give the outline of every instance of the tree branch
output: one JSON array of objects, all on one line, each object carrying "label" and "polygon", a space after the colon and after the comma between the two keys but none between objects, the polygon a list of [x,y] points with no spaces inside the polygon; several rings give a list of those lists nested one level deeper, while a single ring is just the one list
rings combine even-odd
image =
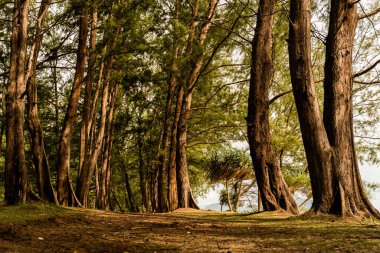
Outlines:
[{"label": "tree branch", "polygon": [[208,99],[207,100],[204,104],[206,106],[212,98],[213,98],[224,88],[230,85],[238,84],[241,83],[248,82],[251,80],[249,79],[245,79],[247,80],[236,81],[238,82],[227,83],[218,88],[214,94]]},{"label": "tree branch", "polygon": [[380,60],[377,61],[373,64],[367,68],[353,75],[355,76],[352,77],[356,78],[367,73],[376,67],[380,62]]},{"label": "tree branch", "polygon": [[[195,80],[189,89],[190,90],[192,90],[195,86],[195,85],[208,67],[211,62],[221,46],[223,45],[225,41],[227,41],[230,36],[234,33],[234,29],[238,22],[240,18],[241,17],[237,17],[226,35],[216,46],[208,59],[206,63],[197,76]],[[249,4],[247,3],[244,7],[242,11],[243,12],[247,6]],[[212,24],[212,20],[208,21]]]},{"label": "tree branch", "polygon": [[292,92],[292,90],[290,90],[285,92],[284,92],[277,95],[271,99],[270,98],[269,105],[270,105],[276,101],[278,99]]},{"label": "tree branch", "polygon": [[250,64],[223,64],[211,69],[210,70],[203,73],[202,75],[206,75],[220,68],[227,67],[233,67],[246,66],[250,66]]},{"label": "tree branch", "polygon": [[380,140],[380,137],[376,137],[362,136],[358,136],[356,135],[355,137],[364,139],[379,140]]},{"label": "tree branch", "polygon": [[371,85],[380,84],[380,80],[376,80],[374,81],[368,82],[357,80],[353,80],[354,83],[367,85]]},{"label": "tree branch", "polygon": [[359,16],[358,19],[360,20],[366,18],[368,18],[377,14],[380,13],[380,8],[375,9],[374,11],[367,13],[364,12],[364,10],[363,10],[364,14]]}]

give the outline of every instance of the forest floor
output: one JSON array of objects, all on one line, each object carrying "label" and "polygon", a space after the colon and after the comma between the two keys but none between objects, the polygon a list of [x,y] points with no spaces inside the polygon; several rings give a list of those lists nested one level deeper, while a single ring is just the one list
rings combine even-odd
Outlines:
[{"label": "forest floor", "polygon": [[50,205],[30,204],[13,207],[0,207],[0,252],[156,252],[287,252],[380,252],[380,223],[369,220],[344,220],[330,216],[303,216],[293,217],[281,212],[249,214],[235,214],[224,212],[203,211],[183,209],[167,214],[138,214],[67,208],[59,208]]}]

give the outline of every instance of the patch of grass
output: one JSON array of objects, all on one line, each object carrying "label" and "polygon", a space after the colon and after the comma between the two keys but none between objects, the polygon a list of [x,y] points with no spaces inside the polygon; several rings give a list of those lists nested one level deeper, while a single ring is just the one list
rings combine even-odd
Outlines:
[{"label": "patch of grass", "polygon": [[[266,212],[250,214],[241,214],[218,212],[195,212],[160,214],[135,214],[110,212],[77,208],[62,208],[47,204],[33,203],[24,205],[4,207],[0,208],[0,236],[8,239],[9,245],[18,247],[22,244],[25,250],[29,248],[32,241],[36,250],[42,247],[61,247],[65,244],[68,250],[85,249],[90,252],[95,251],[120,252],[126,249],[130,252],[176,252],[182,250],[187,252],[200,251],[220,252],[220,250],[242,251],[279,252],[287,251],[296,252],[306,251],[319,252],[380,252],[380,224],[376,221],[361,219],[344,219],[330,215],[308,215],[294,216],[281,212]],[[37,240],[37,234],[46,240]],[[4,252],[11,248],[4,247]]]},{"label": "patch of grass", "polygon": [[295,216],[282,212],[265,212],[249,214],[218,213],[213,214],[193,213],[188,213],[179,215],[182,217],[190,218],[195,221],[200,220],[211,222],[217,222],[219,227],[223,227],[226,229],[223,233],[218,230],[210,230],[209,233],[220,233],[231,238],[254,238],[254,242],[263,250],[274,251],[286,250],[291,251],[306,251],[339,252],[345,251],[349,252],[353,251],[366,252],[380,252],[380,228],[379,221],[370,219],[360,218],[342,218],[332,215],[305,215]]},{"label": "patch of grass", "polygon": [[7,224],[11,223],[12,224],[20,224],[27,221],[31,221],[43,219],[47,219],[56,216],[60,214],[66,214],[70,212],[68,209],[55,206],[55,205],[44,203],[35,203],[31,202],[33,203],[22,204],[15,206],[10,206],[0,207],[0,223]]}]

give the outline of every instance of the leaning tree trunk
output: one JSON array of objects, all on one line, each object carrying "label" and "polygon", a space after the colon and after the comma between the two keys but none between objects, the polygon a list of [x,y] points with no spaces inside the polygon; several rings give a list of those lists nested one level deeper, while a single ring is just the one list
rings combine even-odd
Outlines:
[{"label": "leaning tree trunk", "polygon": [[230,191],[228,183],[228,179],[226,179],[225,182],[226,194],[226,198],[230,213],[231,212],[233,211],[233,210],[231,202]]},{"label": "leaning tree trunk", "polygon": [[90,43],[89,52],[87,73],[85,89],[84,102],[83,115],[81,124],[80,137],[80,149],[79,170],[78,175],[83,167],[87,163],[88,155],[89,143],[90,121],[91,112],[92,96],[92,86],[94,77],[93,73],[95,69],[96,57],[96,45],[97,25],[98,17],[97,4],[95,0],[92,12],[91,30],[90,37]]},{"label": "leaning tree trunk", "polygon": [[191,102],[192,98],[192,93],[187,94],[183,93],[183,100],[182,107],[177,133],[177,144],[176,167],[177,180],[178,200],[178,204],[180,208],[194,208],[199,209],[199,208],[194,199],[193,195],[191,191],[189,178],[188,174],[187,157],[186,145],[187,143],[187,122],[190,115]]},{"label": "leaning tree trunk", "polygon": [[125,185],[127,193],[128,199],[128,204],[130,208],[129,211],[134,212],[139,212],[138,206],[135,204],[134,195],[131,187],[128,173],[128,169],[126,165],[124,165],[125,169],[124,167],[125,173],[124,171],[125,179]]},{"label": "leaning tree trunk", "polygon": [[57,167],[58,171],[57,180],[57,197],[60,204],[67,205],[70,197],[69,192],[74,195],[75,194],[71,189],[69,179],[71,139],[73,134],[74,126],[77,115],[78,103],[81,91],[81,88],[83,80],[86,63],[86,47],[88,27],[88,4],[86,3],[84,7],[81,8],[79,22],[79,41],[77,53],[76,71],[75,72],[74,81],[64,121],[61,135],[59,143]]},{"label": "leaning tree trunk", "polygon": [[[168,195],[169,209],[172,211],[179,207],[179,198],[178,193],[180,189],[178,189],[177,182],[178,175],[177,170],[177,165],[178,141],[178,133],[184,95],[184,87],[178,84],[177,99],[171,131],[171,139],[169,152],[168,171]],[[185,57],[187,61],[189,61],[192,53],[193,45],[195,36],[198,13],[200,0],[196,0],[193,6],[192,11],[192,18],[190,24],[188,37],[187,41]],[[178,19],[180,7],[179,1],[176,1],[176,16]]]},{"label": "leaning tree trunk", "polygon": [[348,3],[344,1],[331,1],[330,23],[329,32],[327,40],[325,74],[325,100],[324,123],[320,112],[313,77],[311,63],[310,26],[310,0],[296,1],[292,0],[290,10],[289,57],[292,83],[309,169],[312,187],[313,203],[311,211],[318,213],[325,213],[343,215],[356,215],[369,214],[379,218],[380,216],[377,210],[373,208],[366,197],[361,182],[354,147],[352,119],[352,49],[357,18],[356,3]]},{"label": "leaning tree trunk", "polygon": [[142,204],[145,208],[146,213],[151,211],[149,199],[149,188],[147,184],[148,180],[148,174],[145,164],[144,166],[143,147],[143,138],[142,134],[141,115],[139,115],[138,123],[137,136],[138,157],[139,176],[140,182],[140,188],[142,199]]},{"label": "leaning tree trunk", "polygon": [[29,0],[15,0],[14,4],[11,43],[11,55],[10,62],[9,83],[7,88],[6,103],[6,146],[5,169],[5,202],[12,205],[20,202],[25,203],[27,196],[27,178],[25,164],[25,149],[24,145],[25,141],[24,132],[24,115],[25,107],[24,96],[26,89],[25,75],[27,42],[28,15],[29,7]]},{"label": "leaning tree trunk", "polygon": [[169,139],[170,121],[170,117],[172,113],[173,101],[175,89],[177,70],[177,62],[176,64],[179,49],[178,42],[176,42],[175,50],[171,70],[172,71],[168,89],[167,97],[166,101],[164,118],[163,123],[162,138],[161,145],[159,151],[158,162],[158,206],[159,212],[167,212],[169,209],[168,190],[169,192],[169,181],[170,175],[166,165],[167,164],[169,147]]},{"label": "leaning tree trunk", "polygon": [[171,138],[169,154],[168,169],[168,195],[169,209],[172,211],[178,208],[177,180],[176,161],[177,139],[177,134],[178,124],[180,117],[183,99],[183,87],[179,85],[177,95],[177,99],[172,126],[171,133]]},{"label": "leaning tree trunk", "polygon": [[330,161],[331,155],[331,150],[323,123],[316,92],[311,63],[310,17],[311,8],[310,4],[310,0],[293,0],[290,2],[289,41],[289,55],[291,78],[293,89],[301,130],[310,176],[313,195],[313,204],[312,209],[316,212],[329,212],[330,207],[326,200],[332,199],[333,195],[331,181],[331,165]]},{"label": "leaning tree trunk", "polygon": [[51,182],[48,159],[46,153],[42,127],[39,119],[37,90],[36,79],[36,69],[38,57],[43,37],[43,33],[44,19],[51,2],[50,0],[43,0],[41,3],[37,19],[37,26],[34,41],[32,45],[25,78],[27,81],[27,109],[28,127],[31,137],[32,142],[31,144],[31,148],[33,155],[33,161],[36,173],[37,185],[39,196],[40,198],[50,202],[58,204],[55,192]]},{"label": "leaning tree trunk", "polygon": [[379,217],[379,213],[370,203],[363,188],[359,171],[354,145],[353,116],[353,101],[352,103],[353,89],[352,52],[354,43],[356,26],[358,19],[357,8],[357,4],[346,0],[336,0],[331,2],[331,6],[329,28],[326,44],[326,52],[324,90],[325,99],[323,119],[329,141],[332,148],[332,185],[334,193],[334,197],[329,204],[331,208],[330,212],[345,215],[349,215],[370,214]]},{"label": "leaning tree trunk", "polygon": [[89,202],[89,195],[91,182],[92,182],[99,155],[104,141],[104,134],[106,125],[107,113],[107,107],[109,95],[109,86],[112,68],[114,57],[110,55],[110,58],[107,64],[104,81],[103,83],[101,108],[99,128],[97,137],[95,141],[93,149],[87,163],[83,167],[80,174],[77,186],[77,194],[80,200],[84,206],[87,206]]},{"label": "leaning tree trunk", "polygon": [[103,210],[107,209],[109,201],[111,176],[111,162],[112,140],[112,131],[114,119],[115,108],[115,104],[117,96],[118,89],[118,85],[117,83],[113,85],[111,90],[110,101],[110,107],[108,115],[106,131],[105,130],[104,145],[103,158],[101,176],[102,174],[101,186],[100,193],[98,197],[98,207]]},{"label": "leaning tree trunk", "polygon": [[272,37],[273,16],[276,0],[261,0],[257,16],[257,21],[254,38],[252,44],[252,61],[248,108],[247,125],[250,150],[254,168],[264,210],[269,211],[283,209],[294,214],[298,214],[297,206],[287,185],[283,177],[277,156],[272,148],[269,121],[269,90],[271,83],[273,74]]},{"label": "leaning tree trunk", "polygon": [[[192,101],[193,92],[198,82],[198,78],[201,72],[204,61],[205,51],[197,54],[195,58],[192,53],[194,33],[196,29],[192,21],[188,46],[187,59],[189,63],[193,62],[192,68],[190,70],[188,77],[182,85],[183,93],[182,105],[180,111],[180,115],[177,128],[177,152],[176,159],[177,173],[178,201],[179,207],[185,208],[190,207],[199,209],[194,199],[191,191],[189,177],[188,177],[187,154],[186,146],[187,142],[187,123],[190,116],[190,112]],[[218,0],[211,0],[209,4],[208,8],[200,29],[198,41],[198,46],[204,46],[209,31],[211,27],[212,21],[215,14],[217,6],[219,2]]]}]

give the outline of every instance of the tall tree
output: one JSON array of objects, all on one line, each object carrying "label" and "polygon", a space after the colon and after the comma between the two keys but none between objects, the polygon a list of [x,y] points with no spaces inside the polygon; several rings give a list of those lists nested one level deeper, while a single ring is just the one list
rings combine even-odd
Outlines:
[{"label": "tall tree", "polygon": [[81,91],[86,63],[87,40],[88,26],[88,10],[89,8],[86,0],[80,7],[79,12],[79,39],[77,52],[77,56],[74,80],[63,125],[63,126],[59,143],[57,168],[58,172],[57,179],[57,197],[60,204],[67,204],[71,197],[75,194],[72,188],[70,180],[70,159],[71,141],[73,133],[75,121],[77,116],[78,103]]},{"label": "tall tree", "polygon": [[107,108],[109,96],[109,92],[110,78],[113,64],[114,60],[113,56],[110,56],[107,65],[105,72],[105,76],[103,82],[102,94],[101,111],[101,115],[98,133],[97,137],[95,141],[94,146],[89,159],[88,164],[84,164],[84,168],[82,168],[81,172],[79,184],[77,186],[77,191],[79,198],[83,205],[87,206],[88,202],[88,198],[90,187],[93,177],[97,163],[98,157],[100,153],[102,146],[104,143],[104,135],[106,126],[107,114]]},{"label": "tall tree", "polygon": [[24,203],[27,199],[27,191],[28,185],[25,164],[25,154],[24,117],[25,105],[24,96],[26,91],[25,72],[27,57],[27,40],[28,36],[27,32],[28,24],[29,0],[15,0],[13,10],[10,65],[9,82],[7,89],[6,104],[6,149],[5,172],[5,200],[7,204],[16,204],[20,202]]},{"label": "tall tree", "polygon": [[276,2],[275,0],[261,0],[259,4],[259,9],[257,13],[257,19],[255,33],[252,43],[252,60],[248,108],[247,124],[249,144],[256,177],[263,207],[265,211],[271,211],[281,209],[286,210],[294,214],[298,214],[297,206],[287,185],[282,174],[278,158],[272,147],[269,120],[269,91],[272,80],[274,68],[272,46],[272,35],[273,19]]},{"label": "tall tree", "polygon": [[90,122],[92,103],[92,87],[94,79],[94,73],[96,61],[96,37],[97,33],[98,11],[98,5],[97,0],[94,0],[93,3],[91,19],[91,27],[89,47],[88,65],[87,72],[85,89],[84,102],[83,115],[81,124],[80,141],[80,150],[79,171],[78,175],[86,162],[87,164],[90,134],[91,127]]},{"label": "tall tree", "polygon": [[[187,208],[188,207],[198,208],[197,204],[196,204],[191,191],[188,173],[186,144],[187,142],[187,123],[190,116],[190,111],[194,89],[198,82],[198,77],[202,69],[205,58],[205,50],[193,53],[193,47],[195,31],[195,24],[192,24],[191,28],[188,49],[189,47],[189,63],[192,62],[192,67],[183,84],[182,83],[184,91],[181,105],[179,106],[180,110],[180,115],[177,128],[177,152],[176,157],[178,201],[179,207]],[[218,0],[211,0],[200,28],[199,37],[196,41],[199,47],[204,46],[208,34],[219,2]],[[200,6],[195,6],[194,9],[196,9]]]},{"label": "tall tree", "polygon": [[110,102],[105,133],[103,149],[103,158],[101,174],[101,183],[100,192],[97,197],[98,207],[101,209],[105,210],[111,207],[110,203],[111,181],[112,170],[111,165],[111,157],[113,142],[113,132],[114,116],[116,108],[115,102],[116,103],[118,88],[118,83],[114,83],[110,88]]},{"label": "tall tree", "polygon": [[45,148],[45,142],[42,128],[39,116],[38,105],[38,101],[36,79],[36,72],[37,62],[43,38],[43,32],[45,16],[51,3],[51,0],[43,0],[40,5],[36,25],[36,29],[34,41],[31,48],[27,66],[25,79],[27,82],[27,111],[28,127],[30,134],[32,143],[31,144],[31,148],[33,155],[33,162],[36,173],[37,187],[40,198],[41,198],[50,202],[58,204],[55,192],[51,180],[48,160]]},{"label": "tall tree", "polygon": [[318,213],[328,213],[340,215],[370,215],[380,218],[380,214],[370,203],[363,188],[359,172],[354,146],[352,108],[352,53],[357,17],[357,2],[340,0],[331,2],[330,20],[326,46],[325,78],[324,89],[324,113],[323,118],[320,111],[313,76],[311,60],[310,26],[311,0],[292,0],[290,5],[289,56],[292,84],[309,168],[313,195],[312,211]]},{"label": "tall tree", "polygon": [[[172,114],[172,110],[178,73],[177,72],[178,68],[177,64],[177,60],[179,52],[179,43],[178,38],[174,38],[174,53],[172,61],[170,77],[167,94],[165,108],[162,130],[162,141],[160,145],[158,160],[158,207],[160,212],[167,212],[169,209],[169,203],[172,203],[173,206],[176,201],[175,199],[176,193],[176,172],[174,166],[167,166],[169,147],[170,123],[170,119]],[[175,12],[176,12],[175,16],[177,20],[179,16],[179,4],[176,0]],[[171,182],[168,180],[171,179]]]}]

